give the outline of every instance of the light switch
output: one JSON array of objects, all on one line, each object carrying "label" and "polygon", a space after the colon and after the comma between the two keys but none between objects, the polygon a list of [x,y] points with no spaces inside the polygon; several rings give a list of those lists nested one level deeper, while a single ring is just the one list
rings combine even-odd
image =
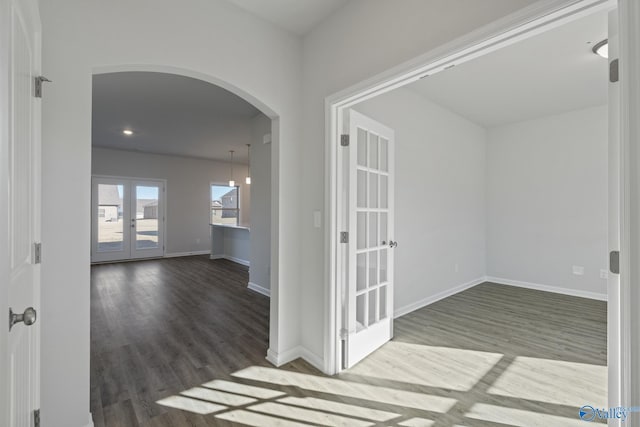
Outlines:
[{"label": "light switch", "polygon": [[321,228],[321,221],[322,223],[321,212],[319,211],[314,211],[313,214],[313,223],[315,228]]}]

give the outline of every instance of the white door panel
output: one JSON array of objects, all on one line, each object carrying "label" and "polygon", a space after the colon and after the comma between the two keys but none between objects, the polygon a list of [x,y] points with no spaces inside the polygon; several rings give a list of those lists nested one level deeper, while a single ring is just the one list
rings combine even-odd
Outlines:
[{"label": "white door panel", "polygon": [[[4,320],[9,307],[16,314],[23,314],[28,307],[35,309],[36,317],[40,307],[40,269],[35,258],[34,243],[40,239],[40,166],[39,162],[40,148],[40,103],[35,97],[34,83],[40,64],[39,39],[40,25],[35,1],[9,1],[10,29],[9,75],[10,81],[9,103],[10,113],[8,131],[7,157],[2,159],[8,173],[8,199],[1,204],[8,207],[8,227],[2,230],[2,235],[6,233],[9,253],[8,276],[0,278],[3,282],[8,283],[8,307],[4,307]],[[8,373],[7,389],[2,383],[2,397],[8,405],[8,427],[27,427],[32,425],[33,411],[39,406],[39,322],[29,325],[25,322],[16,323],[9,329],[7,324],[2,326],[2,333],[8,332],[8,337],[7,356],[8,366],[2,366]]]},{"label": "white door panel", "polygon": [[393,166],[394,132],[385,126],[355,111],[350,111],[348,116],[350,140],[348,160],[349,166],[348,222],[349,226],[348,272],[345,320],[347,333],[345,355],[345,367],[350,368],[383,344],[391,339],[393,331],[392,311],[393,305],[393,251],[397,243],[393,242],[394,230]]}]

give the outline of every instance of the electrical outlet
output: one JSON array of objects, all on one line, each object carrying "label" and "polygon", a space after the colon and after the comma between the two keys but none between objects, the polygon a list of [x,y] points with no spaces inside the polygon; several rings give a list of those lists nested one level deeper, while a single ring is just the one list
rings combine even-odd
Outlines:
[{"label": "electrical outlet", "polygon": [[195,241],[196,244],[200,244],[201,240],[200,238],[196,238]]},{"label": "electrical outlet", "polygon": [[608,271],[605,269],[601,269],[600,272],[600,278],[603,279],[608,279]]},{"label": "electrical outlet", "polygon": [[574,265],[572,268],[574,276],[575,275],[584,275],[584,267],[582,266],[578,266]]}]

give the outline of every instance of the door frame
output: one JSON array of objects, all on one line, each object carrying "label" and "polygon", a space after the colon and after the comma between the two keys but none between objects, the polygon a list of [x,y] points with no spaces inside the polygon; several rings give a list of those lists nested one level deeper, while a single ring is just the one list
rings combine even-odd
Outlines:
[{"label": "door frame", "polygon": [[[325,99],[325,213],[328,223],[325,235],[325,276],[324,373],[332,375],[341,372],[340,362],[341,358],[342,290],[346,282],[344,249],[338,242],[343,221],[341,217],[345,209],[345,202],[342,196],[344,181],[339,148],[345,110],[361,102],[414,82],[427,75],[438,73],[454,65],[458,65],[590,14],[615,8],[629,0],[542,0],[415,58],[330,96]],[[627,38],[626,49],[621,49],[621,57],[625,58],[631,55],[632,49],[628,40],[631,36],[629,26],[639,17],[628,17],[626,24],[621,16],[620,27],[620,39]],[[627,360],[631,353],[629,347],[624,345],[624,341],[630,340],[628,333],[631,327],[627,305],[626,313],[621,313],[623,321],[623,353],[622,359]],[[622,241],[622,263],[628,266],[630,253]],[[628,389],[631,376],[623,376],[618,380]],[[640,206],[633,219],[640,221]],[[631,125],[628,119],[622,126],[627,130]],[[631,202],[628,190],[623,201]],[[634,170],[640,165],[640,157],[633,165]],[[640,246],[640,232],[634,242]],[[640,130],[636,128],[633,134],[637,138]],[[638,73],[638,58],[635,58],[636,70]],[[623,181],[629,182],[628,171]],[[636,114],[640,108],[636,100]],[[617,343],[609,341],[609,348]],[[627,9],[639,6],[628,5]],[[625,143],[628,147],[630,136]],[[633,278],[640,276],[640,271]],[[640,84],[636,84],[636,91]]]},{"label": "door frame", "polygon": [[[111,175],[91,174],[91,213],[90,224],[91,228],[90,232],[91,242],[90,248],[91,254],[91,265],[96,264],[116,262],[125,262],[156,258],[162,258],[166,256],[167,238],[166,228],[167,220],[167,196],[168,192],[167,187],[167,180],[159,178],[137,177],[119,176]],[[162,183],[164,190],[161,210],[162,210],[163,223],[161,227],[163,235],[163,246],[162,255],[160,256],[145,258],[129,258],[121,260],[105,261],[93,261],[94,253],[94,243],[96,243],[97,238],[96,234],[97,230],[93,209],[94,205],[94,179],[101,179],[124,180],[134,182],[156,181]],[[131,199],[132,195],[131,193],[127,195]],[[129,241],[132,242],[133,238],[131,237]]]}]

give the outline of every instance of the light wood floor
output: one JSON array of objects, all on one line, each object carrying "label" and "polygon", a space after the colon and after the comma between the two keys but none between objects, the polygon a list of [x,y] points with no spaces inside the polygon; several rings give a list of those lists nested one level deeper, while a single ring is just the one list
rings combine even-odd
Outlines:
[{"label": "light wood floor", "polygon": [[266,361],[269,299],[246,289],[247,268],[224,260],[211,261],[205,256],[193,257],[92,266],[91,297],[91,409],[96,427],[257,425],[261,426],[328,425],[353,426],[545,426],[585,426],[577,414],[581,405],[606,406],[606,303],[584,299],[485,283],[395,320],[395,339],[352,369],[334,377],[326,377],[300,359],[277,370]]}]

